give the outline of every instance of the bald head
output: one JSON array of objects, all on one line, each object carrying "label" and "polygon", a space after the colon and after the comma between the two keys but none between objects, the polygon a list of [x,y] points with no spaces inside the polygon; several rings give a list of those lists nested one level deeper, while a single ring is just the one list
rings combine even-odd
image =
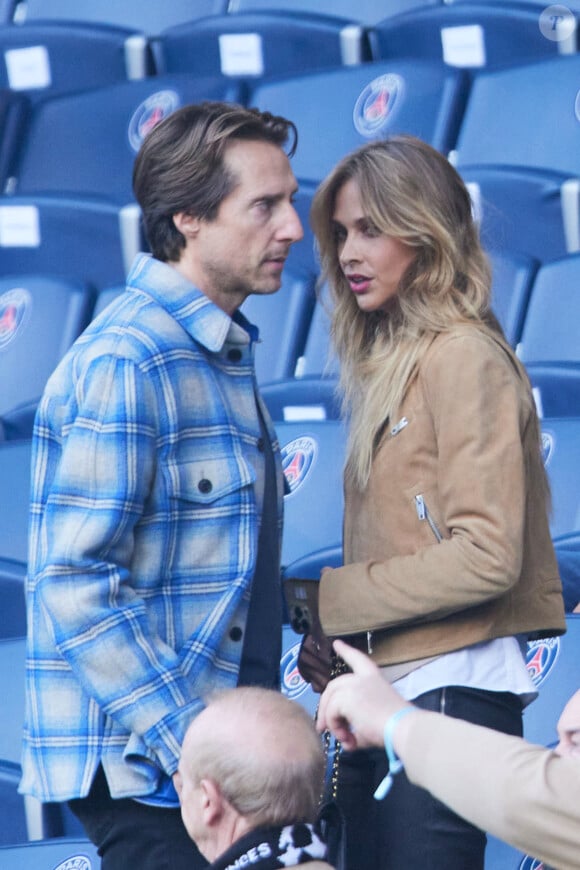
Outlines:
[{"label": "bald head", "polygon": [[324,769],[324,753],[313,723],[304,709],[278,692],[259,688],[243,687],[216,694],[191,724],[184,739],[179,769],[182,785],[182,814],[191,818],[187,829],[195,828],[196,820],[185,806],[188,794],[196,794],[202,783],[213,782],[232,812],[244,821],[248,829],[264,825],[273,825],[315,820],[323,785]]}]

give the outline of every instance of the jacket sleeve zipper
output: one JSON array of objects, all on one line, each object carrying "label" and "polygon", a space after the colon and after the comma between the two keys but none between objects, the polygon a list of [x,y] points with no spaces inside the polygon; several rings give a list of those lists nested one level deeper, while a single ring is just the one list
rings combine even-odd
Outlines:
[{"label": "jacket sleeve zipper", "polygon": [[415,496],[415,502],[417,514],[420,521],[427,521],[438,543],[442,543],[443,536],[432,517],[426,504],[423,495],[420,494]]}]

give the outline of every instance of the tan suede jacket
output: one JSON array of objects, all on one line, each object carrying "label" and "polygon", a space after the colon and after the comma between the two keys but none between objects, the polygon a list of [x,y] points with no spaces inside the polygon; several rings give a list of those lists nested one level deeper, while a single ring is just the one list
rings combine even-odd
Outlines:
[{"label": "tan suede jacket", "polygon": [[403,404],[399,420],[390,421],[375,455],[370,481],[364,492],[345,490],[344,567],[324,571],[320,585],[320,623],[329,637],[342,636],[366,651],[381,665],[392,665],[438,655],[497,637],[521,634],[534,637],[564,633],[565,621],[561,588],[541,486],[541,453],[530,424],[532,411],[512,361],[498,343],[474,327],[462,326],[434,338]]}]

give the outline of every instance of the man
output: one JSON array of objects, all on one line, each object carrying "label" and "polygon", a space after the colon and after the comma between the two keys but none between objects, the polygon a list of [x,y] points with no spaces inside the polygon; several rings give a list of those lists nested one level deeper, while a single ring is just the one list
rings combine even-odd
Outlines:
[{"label": "man", "polygon": [[206,103],[182,108],[157,126],[146,138],[134,166],[134,187],[153,256],[139,255],[128,277],[126,291],[88,328],[52,375],[39,407],[35,428],[27,600],[29,629],[26,715],[21,790],[44,801],[68,802],[102,853],[102,870],[205,867],[183,827],[173,781],[187,724],[203,709],[208,691],[240,684],[278,686],[281,644],[280,541],[283,484],[278,448],[270,419],[254,388],[253,347],[258,333],[237,310],[248,295],[277,292],[289,247],[303,235],[293,203],[297,185],[284,147],[297,145],[292,122],[231,104]]},{"label": "man", "polygon": [[243,687],[219,693],[192,723],[186,734],[178,772],[178,788],[184,825],[202,853],[211,863],[211,870],[222,870],[250,866],[260,870],[298,865],[317,870],[332,870],[324,860],[325,847],[313,822],[317,815],[318,805],[323,786],[325,762],[320,739],[305,710],[279,693],[261,688]]},{"label": "man", "polygon": [[334,641],[334,649],[354,671],[330,682],[321,697],[317,725],[320,730],[329,728],[348,750],[383,745],[401,761],[411,782],[426,789],[434,796],[470,822],[518,848],[562,870],[577,870],[580,866],[580,691],[573,695],[563,711],[558,724],[559,743],[556,752],[530,744],[520,738],[507,735],[438,713],[421,710],[405,701],[384,678],[374,663],[364,654],[340,641]]}]

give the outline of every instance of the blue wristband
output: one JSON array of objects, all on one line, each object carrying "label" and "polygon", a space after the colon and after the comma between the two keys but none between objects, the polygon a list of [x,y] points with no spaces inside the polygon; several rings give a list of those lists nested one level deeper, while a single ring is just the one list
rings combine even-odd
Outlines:
[{"label": "blue wristband", "polygon": [[403,764],[396,754],[393,745],[392,740],[395,727],[402,718],[417,709],[413,706],[405,706],[400,709],[387,720],[384,727],[384,742],[385,750],[389,763],[389,772],[381,782],[374,793],[374,799],[379,800],[384,799],[392,787],[393,781],[393,777],[403,769]]}]

